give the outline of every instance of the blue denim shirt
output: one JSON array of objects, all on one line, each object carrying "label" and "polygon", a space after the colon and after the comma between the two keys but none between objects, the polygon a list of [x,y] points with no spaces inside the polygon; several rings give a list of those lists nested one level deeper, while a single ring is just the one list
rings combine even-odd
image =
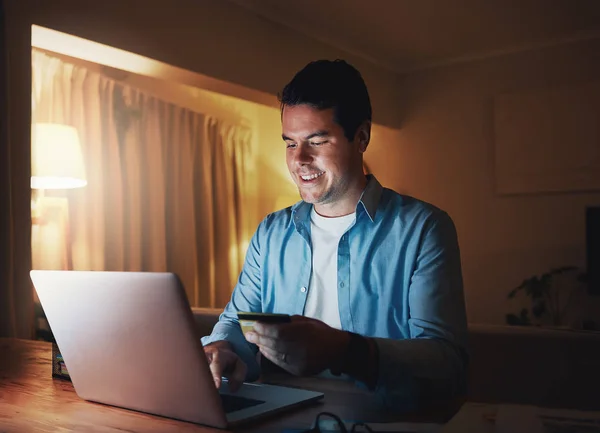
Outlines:
[{"label": "blue denim shirt", "polygon": [[[375,338],[379,353],[379,377],[376,390],[386,405],[401,409],[413,409],[425,400],[455,396],[464,391],[467,359],[466,345],[467,329],[459,249],[455,227],[450,217],[443,211],[429,204],[382,187],[374,176],[368,176],[368,183],[356,207],[356,221],[341,238],[338,248],[338,299],[342,329]],[[211,335],[202,339],[204,345],[220,340],[227,340],[248,366],[248,381],[258,377],[259,367],[256,361],[256,346],[246,341],[237,320],[236,311],[271,312],[302,316],[307,297],[312,264],[310,211],[313,205],[301,201],[291,207],[268,215],[259,226],[249,246],[244,266],[231,298]]]}]

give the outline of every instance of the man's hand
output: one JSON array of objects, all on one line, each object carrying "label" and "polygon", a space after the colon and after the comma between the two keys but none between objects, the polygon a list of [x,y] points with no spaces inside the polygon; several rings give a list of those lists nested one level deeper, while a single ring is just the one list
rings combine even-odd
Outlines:
[{"label": "man's hand", "polygon": [[217,389],[221,387],[221,379],[223,376],[227,378],[229,383],[229,387],[232,392],[237,391],[243,382],[246,376],[247,366],[233,350],[229,342],[225,341],[218,341],[203,347],[208,360],[210,369]]},{"label": "man's hand", "polygon": [[257,345],[264,356],[277,365],[289,372],[296,375],[310,375],[319,373],[325,369],[335,367],[343,356],[349,341],[349,335],[345,332],[333,328],[320,321],[302,316],[293,316],[291,323],[279,324],[270,324],[258,322],[254,325],[254,331],[247,332],[245,336],[248,341]]}]

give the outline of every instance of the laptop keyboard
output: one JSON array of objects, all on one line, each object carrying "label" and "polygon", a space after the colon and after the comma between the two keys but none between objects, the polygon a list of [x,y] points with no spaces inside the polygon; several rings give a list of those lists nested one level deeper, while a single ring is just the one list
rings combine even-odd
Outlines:
[{"label": "laptop keyboard", "polygon": [[229,394],[220,394],[223,406],[225,413],[228,413],[244,409],[255,406],[260,404],[265,403],[264,401],[252,399],[247,398]]}]

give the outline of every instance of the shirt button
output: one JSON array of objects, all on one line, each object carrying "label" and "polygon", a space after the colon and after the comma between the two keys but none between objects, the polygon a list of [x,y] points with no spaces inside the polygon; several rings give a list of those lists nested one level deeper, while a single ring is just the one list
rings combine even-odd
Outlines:
[{"label": "shirt button", "polygon": [[340,282],[339,286],[341,287],[339,288],[343,288],[344,286],[344,282]]},{"label": "shirt button", "polygon": [[305,288],[307,287],[301,287],[300,291],[303,293],[305,293],[307,289]]}]

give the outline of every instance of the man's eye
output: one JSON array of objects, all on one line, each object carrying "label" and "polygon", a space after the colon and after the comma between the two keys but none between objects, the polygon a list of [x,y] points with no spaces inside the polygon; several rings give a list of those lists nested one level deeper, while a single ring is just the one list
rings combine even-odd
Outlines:
[{"label": "man's eye", "polygon": [[320,145],[327,143],[326,139],[325,141],[315,142],[310,142],[311,145],[319,146]]},{"label": "man's eye", "polygon": [[295,148],[296,146],[296,144],[294,143],[286,142],[286,147],[289,148]]}]

